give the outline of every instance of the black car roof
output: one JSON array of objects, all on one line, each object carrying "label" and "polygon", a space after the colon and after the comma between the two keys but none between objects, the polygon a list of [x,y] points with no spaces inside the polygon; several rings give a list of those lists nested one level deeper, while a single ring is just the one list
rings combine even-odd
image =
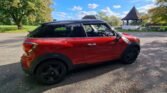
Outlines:
[{"label": "black car roof", "polygon": [[69,24],[81,23],[86,24],[100,23],[106,23],[104,21],[95,19],[85,19],[81,20],[67,20],[59,21],[55,21],[42,24],[45,25],[56,25]]}]

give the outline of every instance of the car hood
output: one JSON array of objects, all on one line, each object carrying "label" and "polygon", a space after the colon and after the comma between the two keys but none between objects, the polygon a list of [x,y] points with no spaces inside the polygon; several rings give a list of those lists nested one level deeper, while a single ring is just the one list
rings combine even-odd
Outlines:
[{"label": "car hood", "polygon": [[[129,40],[131,42],[133,42],[140,43],[140,42],[139,38],[134,36],[127,33],[122,32],[124,33],[119,32],[122,36],[122,37],[125,41],[125,38]],[[127,40],[126,39],[126,41],[127,41]]]}]

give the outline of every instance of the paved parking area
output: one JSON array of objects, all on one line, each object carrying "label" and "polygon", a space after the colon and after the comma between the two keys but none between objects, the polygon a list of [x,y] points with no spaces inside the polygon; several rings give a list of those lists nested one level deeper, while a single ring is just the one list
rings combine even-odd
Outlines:
[{"label": "paved parking area", "polygon": [[129,65],[123,65],[116,63],[105,64],[100,66],[94,66],[90,68],[80,69],[82,70],[75,71],[69,74],[64,81],[59,84],[50,86],[46,86],[36,83],[34,79],[24,74],[19,63],[20,57],[23,53],[21,45],[23,41],[26,34],[0,34],[0,93],[38,93],[42,92],[47,93],[167,93],[167,32],[154,32],[146,33],[143,32],[139,33],[135,32],[133,33],[129,33],[141,38],[142,49],[136,63]]}]

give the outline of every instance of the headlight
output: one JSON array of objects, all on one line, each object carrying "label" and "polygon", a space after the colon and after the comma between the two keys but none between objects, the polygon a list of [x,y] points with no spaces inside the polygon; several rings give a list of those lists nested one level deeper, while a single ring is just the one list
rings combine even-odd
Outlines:
[{"label": "headlight", "polygon": [[140,39],[138,38],[136,38],[136,41],[139,45],[140,43]]}]

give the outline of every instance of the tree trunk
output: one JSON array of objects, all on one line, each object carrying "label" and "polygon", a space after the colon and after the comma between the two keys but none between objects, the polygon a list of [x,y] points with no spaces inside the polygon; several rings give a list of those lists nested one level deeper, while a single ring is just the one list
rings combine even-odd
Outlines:
[{"label": "tree trunk", "polygon": [[23,28],[22,23],[22,17],[24,16],[17,17],[13,14],[11,14],[12,17],[14,21],[17,26],[18,29],[22,29]]},{"label": "tree trunk", "polygon": [[23,29],[22,23],[21,22],[17,24],[17,28],[19,29]]}]

